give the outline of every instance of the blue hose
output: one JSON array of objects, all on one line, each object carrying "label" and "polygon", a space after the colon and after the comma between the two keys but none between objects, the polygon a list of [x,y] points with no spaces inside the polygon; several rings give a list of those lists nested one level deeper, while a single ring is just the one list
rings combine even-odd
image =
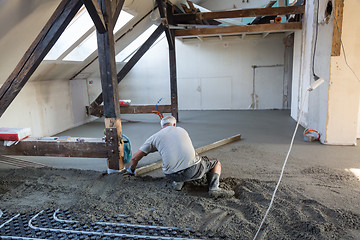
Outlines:
[{"label": "blue hose", "polygon": [[122,137],[123,137],[124,147],[124,163],[129,163],[131,159],[132,156],[131,143],[129,139],[126,135],[123,134]]}]

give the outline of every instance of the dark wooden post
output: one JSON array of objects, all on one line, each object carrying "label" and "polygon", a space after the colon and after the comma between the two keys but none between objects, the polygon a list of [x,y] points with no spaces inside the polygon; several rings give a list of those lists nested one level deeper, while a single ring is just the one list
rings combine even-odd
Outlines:
[{"label": "dark wooden post", "polygon": [[[160,25],[137,51],[123,67],[117,75],[117,80],[119,84],[135,65],[147,51],[158,38],[163,33],[164,29],[162,25]],[[91,103],[89,112],[87,113],[91,114],[92,110],[97,109],[97,108],[103,101],[103,97],[101,92],[98,97]]]},{"label": "dark wooden post", "polygon": [[177,120],[178,121],[179,120],[178,113],[178,103],[177,84],[177,79],[176,60],[175,41],[175,34],[172,30],[171,33],[172,40],[173,45],[173,48],[171,48],[169,43],[169,58],[170,76],[170,80],[171,100],[171,110],[172,116],[174,116]]},{"label": "dark wooden post", "polygon": [[107,32],[102,34],[97,31],[98,51],[101,81],[104,104],[104,112],[107,141],[108,157],[108,168],[114,170],[122,170],[124,167],[123,156],[124,158],[122,135],[122,129],[120,115],[119,95],[118,90],[117,74],[115,58],[115,51],[113,29],[115,24],[113,16],[114,10],[110,1],[111,0],[98,0],[102,13],[105,19]]},{"label": "dark wooden post", "polygon": [[170,76],[170,80],[171,102],[171,110],[172,116],[174,116],[177,120],[178,121],[179,120],[178,115],[178,105],[177,86],[176,65],[175,42],[175,32],[169,28],[169,18],[172,23],[173,19],[172,12],[167,8],[172,6],[166,4],[165,6],[164,0],[157,0],[157,2],[162,24],[164,26],[164,30],[167,38],[169,49],[169,54]]}]

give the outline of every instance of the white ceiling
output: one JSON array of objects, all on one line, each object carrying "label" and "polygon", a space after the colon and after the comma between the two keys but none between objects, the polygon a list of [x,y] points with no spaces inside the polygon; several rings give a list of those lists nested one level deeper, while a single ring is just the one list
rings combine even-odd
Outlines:
[{"label": "white ceiling", "polygon": [[[18,63],[23,55],[46,23],[49,18],[59,4],[61,0],[0,0],[0,51],[2,54],[0,68],[0,85],[6,80]],[[98,76],[98,61],[96,60],[97,52],[95,51],[92,55],[82,62],[47,61],[43,61],[33,75],[30,80],[35,81],[61,79],[69,79],[79,74],[78,77]],[[134,18],[121,29],[114,37],[117,38],[131,29],[136,22],[152,10],[153,6],[155,0],[126,0],[123,9],[124,10],[134,15]],[[266,4],[269,0],[244,0],[193,0],[193,2],[211,10],[221,10],[230,9],[250,6],[256,3],[258,7],[260,3]],[[150,17],[146,17],[145,19],[116,43],[116,52],[118,53],[154,22]],[[174,4],[186,3],[186,0],[172,0]]]}]

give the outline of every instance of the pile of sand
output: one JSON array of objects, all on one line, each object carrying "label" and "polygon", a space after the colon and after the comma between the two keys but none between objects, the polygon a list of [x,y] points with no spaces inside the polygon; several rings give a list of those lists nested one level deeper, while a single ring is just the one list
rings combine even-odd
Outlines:
[{"label": "pile of sand", "polygon": [[[269,203],[275,185],[273,181],[263,181],[252,179],[240,179],[230,178],[222,179],[221,185],[226,188],[235,190],[236,196],[230,199],[219,199],[215,200],[208,197],[206,185],[195,183],[188,183],[183,190],[179,192],[172,190],[170,181],[163,178],[139,177],[124,177],[119,174],[104,175],[96,171],[64,170],[47,168],[34,169],[0,170],[0,210],[12,213],[32,213],[45,209],[68,209],[77,213],[79,218],[85,221],[96,221],[115,214],[125,214],[142,217],[151,216],[159,217],[167,226],[190,227],[206,235],[210,234],[220,238],[229,239],[252,239],[259,225]],[[304,196],[301,191],[282,182],[277,195],[276,200],[264,226],[262,235],[264,239],[358,239],[360,232],[360,215],[341,209],[332,209]]]}]

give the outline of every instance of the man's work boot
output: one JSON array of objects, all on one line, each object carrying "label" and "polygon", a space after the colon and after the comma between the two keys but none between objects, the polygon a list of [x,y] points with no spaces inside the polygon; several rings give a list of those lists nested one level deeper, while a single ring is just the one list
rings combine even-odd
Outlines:
[{"label": "man's work boot", "polygon": [[207,175],[207,179],[209,187],[209,196],[213,198],[229,198],[233,196],[234,196],[235,192],[231,190],[227,190],[219,187],[219,179],[220,175],[216,173],[210,172],[208,172]]},{"label": "man's work boot", "polygon": [[179,191],[181,190],[184,185],[184,182],[179,182],[173,181],[172,186],[174,190]]}]

